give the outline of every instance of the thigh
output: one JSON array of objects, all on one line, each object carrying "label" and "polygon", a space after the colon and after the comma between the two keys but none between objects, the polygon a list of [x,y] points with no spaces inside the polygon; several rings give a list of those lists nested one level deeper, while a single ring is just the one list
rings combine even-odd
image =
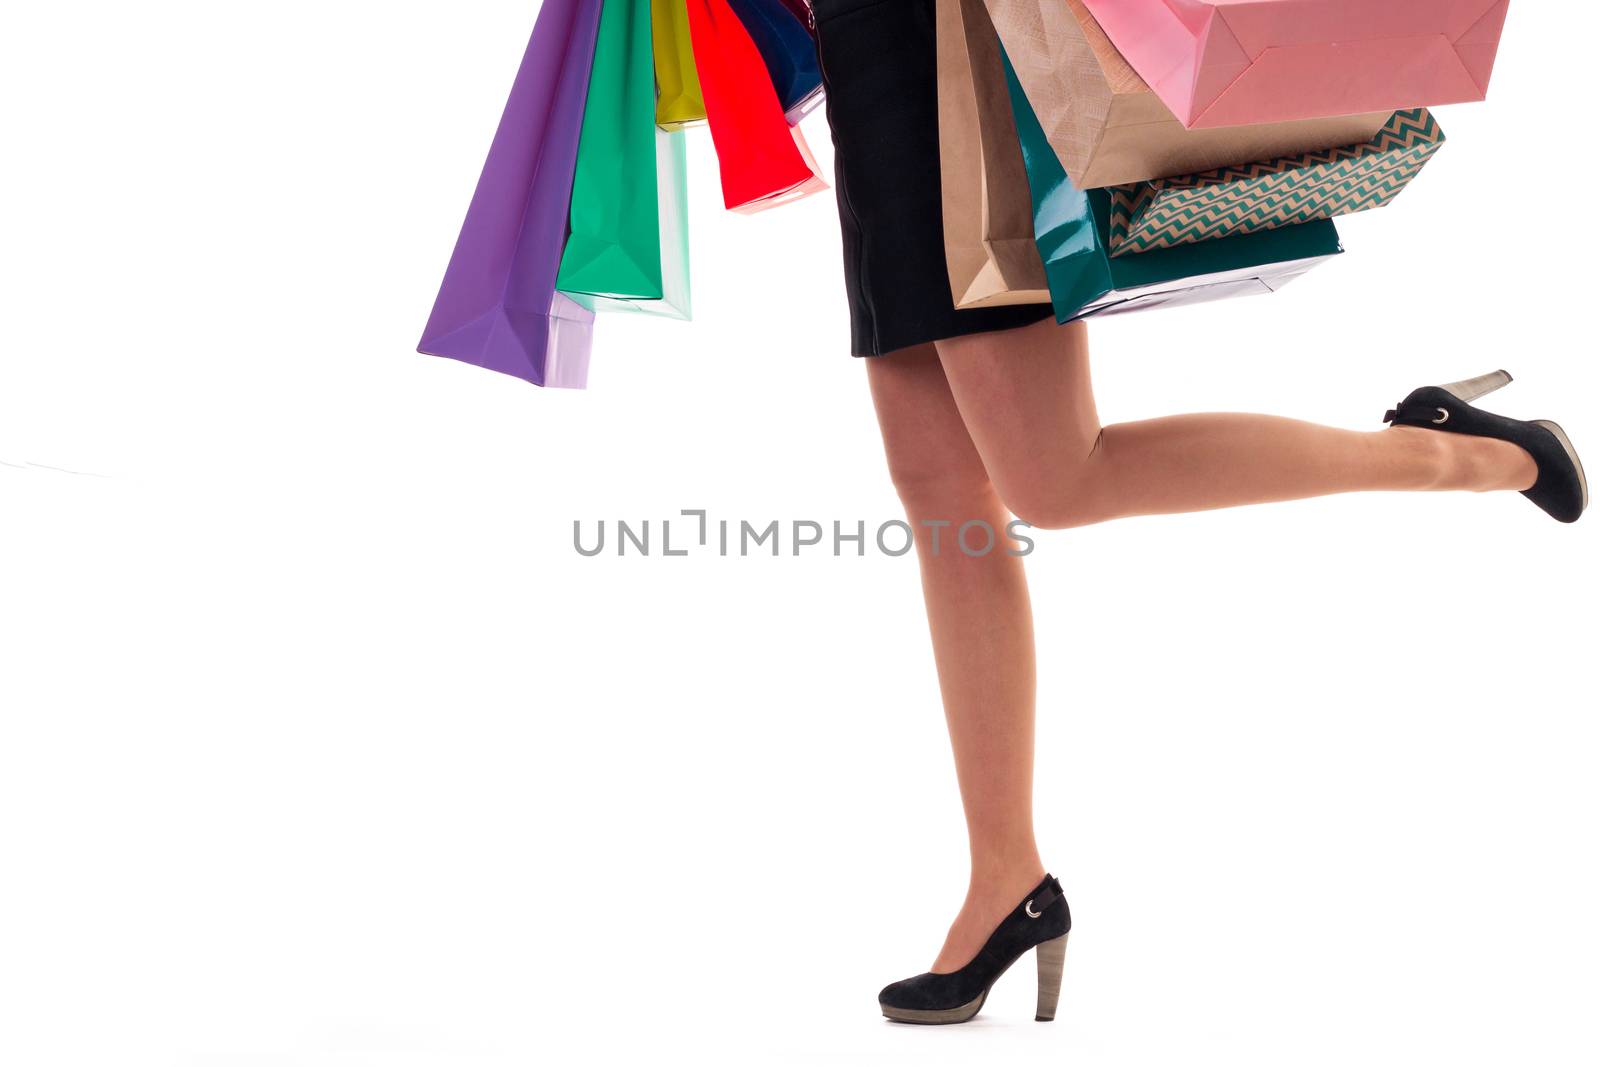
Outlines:
[{"label": "thigh", "polygon": [[932,345],[924,344],[866,360],[869,382],[892,479],[909,508],[940,507],[992,491],[984,465],[957,406],[938,354]]},{"label": "thigh", "polygon": [[1066,485],[1079,474],[1096,447],[1101,428],[1093,394],[1085,324],[1079,322],[1062,325],[1049,321],[1011,330],[952,338],[938,343],[937,349],[948,386],[968,433],[1004,501],[1033,500],[1042,489]]}]

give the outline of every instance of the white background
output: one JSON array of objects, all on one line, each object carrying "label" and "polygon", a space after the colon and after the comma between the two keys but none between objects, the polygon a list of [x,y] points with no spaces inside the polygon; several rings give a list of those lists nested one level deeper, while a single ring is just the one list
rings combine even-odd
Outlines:
[{"label": "white background", "polygon": [[[690,138],[696,322],[604,318],[588,392],[549,391],[413,351],[535,12],[533,2],[33,3],[8,12],[0,46],[6,174],[0,290],[0,1059],[9,1064],[468,1067],[548,1062],[1249,1064],[1596,1063],[1600,944],[1593,613],[1597,521],[1561,528],[1517,496],[1373,496],[1132,522],[1043,536],[1030,563],[1042,660],[1038,795],[1042,843],[1077,915],[1060,1021],[1033,1023],[1031,976],[1019,969],[966,1028],[895,1027],[877,1016],[877,988],[928,966],[965,885],[965,845],[911,558],[578,558],[572,521],[659,519],[696,506],[730,520],[895,518],[860,362],[850,359],[831,196],[751,218],[723,213],[707,134]],[[1557,420],[1600,457],[1590,216],[1595,14],[1586,4],[1514,3],[1490,103],[1440,110],[1451,142],[1393,208],[1340,222],[1349,253],[1277,296],[1096,323],[1098,397],[1107,422],[1191,409],[1261,410],[1367,428],[1412,387],[1508,366],[1519,380],[1488,407]],[[819,115],[804,127],[824,165],[832,158]]]}]

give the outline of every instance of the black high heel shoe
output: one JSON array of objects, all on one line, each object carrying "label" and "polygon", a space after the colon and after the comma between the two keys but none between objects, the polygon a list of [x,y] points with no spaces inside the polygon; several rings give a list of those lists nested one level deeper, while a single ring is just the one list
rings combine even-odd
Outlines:
[{"label": "black high heel shoe", "polygon": [[1559,522],[1576,522],[1588,505],[1588,489],[1582,465],[1570,439],[1558,424],[1547,420],[1519,421],[1475,409],[1470,402],[1511,383],[1511,374],[1502,370],[1448,385],[1419,388],[1383,417],[1389,423],[1499,439],[1518,445],[1533,456],[1538,472],[1537,481],[1522,493]]},{"label": "black high heel shoe", "polygon": [[992,986],[1007,969],[1032,948],[1036,953],[1038,972],[1037,1021],[1053,1020],[1059,997],[1066,944],[1071,925],[1071,915],[1059,882],[1049,874],[999,925],[971,962],[953,973],[926,973],[888,985],[879,994],[880,1009],[887,1018],[901,1022],[935,1024],[964,1023],[978,1014]]}]

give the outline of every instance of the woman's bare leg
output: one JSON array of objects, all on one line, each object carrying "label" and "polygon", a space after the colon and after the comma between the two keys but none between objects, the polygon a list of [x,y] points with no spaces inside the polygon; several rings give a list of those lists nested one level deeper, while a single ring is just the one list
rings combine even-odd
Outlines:
[{"label": "woman's bare leg", "polygon": [[1247,414],[1187,414],[1101,427],[1094,408],[1085,325],[1045,322],[1030,327],[940,341],[937,348],[962,418],[1002,499],[1019,518],[1044,528],[1063,528],[1134,515],[1184,512],[1369,490],[1526,489],[1537,479],[1534,461],[1522,448],[1497,440],[1403,426],[1363,433],[1272,416]]},{"label": "woman's bare leg", "polygon": [[[966,520],[984,520],[1002,537],[1009,520],[963,423],[932,345],[868,360],[868,374],[893,480],[916,536],[922,583],[943,701],[968,828],[971,864],[967,897],[934,964],[935,971],[952,971],[968,963],[1002,919],[1045,874],[1034,838],[1032,811],[1035,669],[1031,613],[1021,559],[997,550],[980,557],[967,555],[954,545],[955,530]],[[949,527],[923,526],[925,522],[949,522]],[[932,544],[936,530],[940,539],[937,555]]]},{"label": "woman's bare leg", "polygon": [[[969,835],[971,871],[967,897],[932,968],[947,972],[967,964],[1000,920],[1044,874],[1034,837],[1032,807],[1035,666],[1031,616],[1021,560],[998,551],[979,558],[951,550],[953,529],[977,518],[1002,531],[1011,512],[1039,527],[1065,527],[1130,515],[1190,511],[1361,490],[1527,488],[1536,476],[1531,457],[1508,443],[1404,427],[1365,434],[1270,416],[1235,414],[1182,415],[1101,428],[1093,397],[1084,327],[1044,323],[1016,330],[958,338],[868,361],[868,372],[892,477],[917,536],[924,596]],[[933,551],[935,527],[937,521],[943,551]]]}]

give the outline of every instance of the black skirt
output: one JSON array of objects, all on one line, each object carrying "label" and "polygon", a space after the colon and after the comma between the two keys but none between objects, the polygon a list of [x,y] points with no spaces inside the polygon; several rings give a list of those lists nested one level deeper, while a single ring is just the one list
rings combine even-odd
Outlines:
[{"label": "black skirt", "polygon": [[835,152],[835,182],[840,215],[854,355],[871,356],[954,336],[1019,327],[1052,316],[1049,304],[958,310],[954,306],[944,255],[939,150],[934,0],[814,0],[818,49]]}]

